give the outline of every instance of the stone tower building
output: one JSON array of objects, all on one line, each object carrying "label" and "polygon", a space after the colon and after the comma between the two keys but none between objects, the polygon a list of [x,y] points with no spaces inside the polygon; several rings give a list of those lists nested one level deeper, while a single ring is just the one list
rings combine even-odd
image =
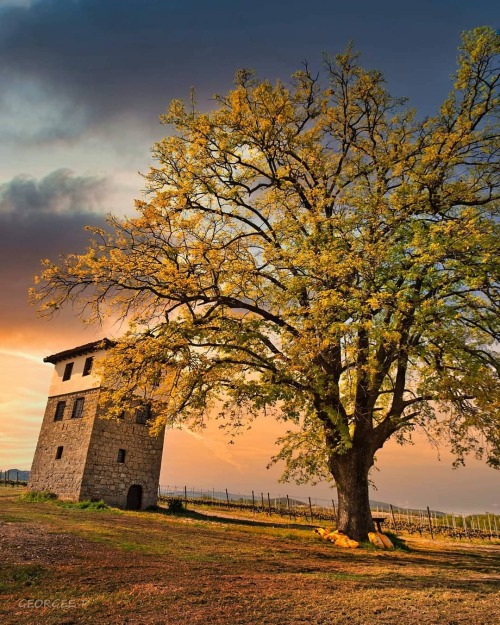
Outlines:
[{"label": "stone tower building", "polygon": [[44,362],[53,363],[55,367],[49,391],[49,396],[29,479],[28,488],[32,490],[53,492],[62,499],[77,500],[103,500],[110,505],[131,509],[142,509],[156,505],[164,436],[152,437],[146,423],[149,416],[148,406],[140,406],[132,413],[123,411],[121,419],[104,419],[99,409],[100,381],[93,371],[93,363],[103,356],[112,343],[106,339],[61,352],[44,358]]}]

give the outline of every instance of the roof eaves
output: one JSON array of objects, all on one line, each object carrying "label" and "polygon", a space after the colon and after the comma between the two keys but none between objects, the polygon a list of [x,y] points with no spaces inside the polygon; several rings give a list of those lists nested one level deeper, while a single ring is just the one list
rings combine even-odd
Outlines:
[{"label": "roof eaves", "polygon": [[88,353],[92,353],[102,349],[108,349],[116,344],[116,342],[104,337],[103,339],[79,346],[45,357],[42,361],[47,363],[56,364],[64,360],[68,359]]}]

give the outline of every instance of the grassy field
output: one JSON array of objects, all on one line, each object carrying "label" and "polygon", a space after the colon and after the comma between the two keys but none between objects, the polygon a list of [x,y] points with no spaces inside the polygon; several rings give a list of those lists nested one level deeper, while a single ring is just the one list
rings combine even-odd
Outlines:
[{"label": "grassy field", "polygon": [[0,622],[7,624],[168,624],[193,625],[363,624],[496,625],[500,622],[500,545],[486,542],[470,543],[407,539],[408,549],[385,552],[372,549],[344,550],[319,540],[307,525],[287,525],[281,519],[225,518],[225,512],[199,509],[180,515],[62,507],[52,502],[30,503],[19,501],[20,490],[0,486]]}]

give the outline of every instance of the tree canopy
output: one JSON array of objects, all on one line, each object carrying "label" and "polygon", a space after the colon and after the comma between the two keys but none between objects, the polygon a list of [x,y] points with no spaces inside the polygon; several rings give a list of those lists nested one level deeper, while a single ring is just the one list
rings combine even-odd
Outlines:
[{"label": "tree canopy", "polygon": [[216,97],[216,110],[206,113],[175,99],[161,120],[173,130],[152,148],[156,163],[147,174],[148,192],[136,205],[136,218],[109,218],[110,232],[93,228],[94,239],[87,252],[46,263],[33,297],[44,315],[72,301],[90,323],[109,316],[128,321],[129,329],[109,355],[105,368],[107,399],[118,410],[137,393],[152,403],[157,424],[202,424],[214,408],[237,428],[265,409],[294,424],[277,456],[287,461],[286,476],[301,479],[330,472],[342,492],[346,462],[354,473],[368,473],[375,453],[392,434],[403,438],[418,425],[449,440],[459,462],[472,451],[496,467],[500,464],[498,320],[499,136],[498,126],[500,37],[485,26],[464,34],[453,89],[435,116],[421,120],[405,101],[388,94],[381,72],[363,69],[352,49],[324,61],[323,70],[316,75],[306,64],[287,84],[259,80],[252,71],[238,71],[234,90]]}]

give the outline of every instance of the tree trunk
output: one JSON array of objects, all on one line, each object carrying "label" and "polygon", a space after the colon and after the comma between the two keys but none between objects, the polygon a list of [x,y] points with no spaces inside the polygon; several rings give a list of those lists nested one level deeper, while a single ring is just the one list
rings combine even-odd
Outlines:
[{"label": "tree trunk", "polygon": [[338,519],[337,528],[353,539],[359,541],[367,541],[369,532],[374,532],[374,524],[372,518],[369,501],[369,491],[368,474],[374,460],[366,450],[349,449],[346,453],[332,457],[330,461],[330,468],[336,483],[338,494]]}]

